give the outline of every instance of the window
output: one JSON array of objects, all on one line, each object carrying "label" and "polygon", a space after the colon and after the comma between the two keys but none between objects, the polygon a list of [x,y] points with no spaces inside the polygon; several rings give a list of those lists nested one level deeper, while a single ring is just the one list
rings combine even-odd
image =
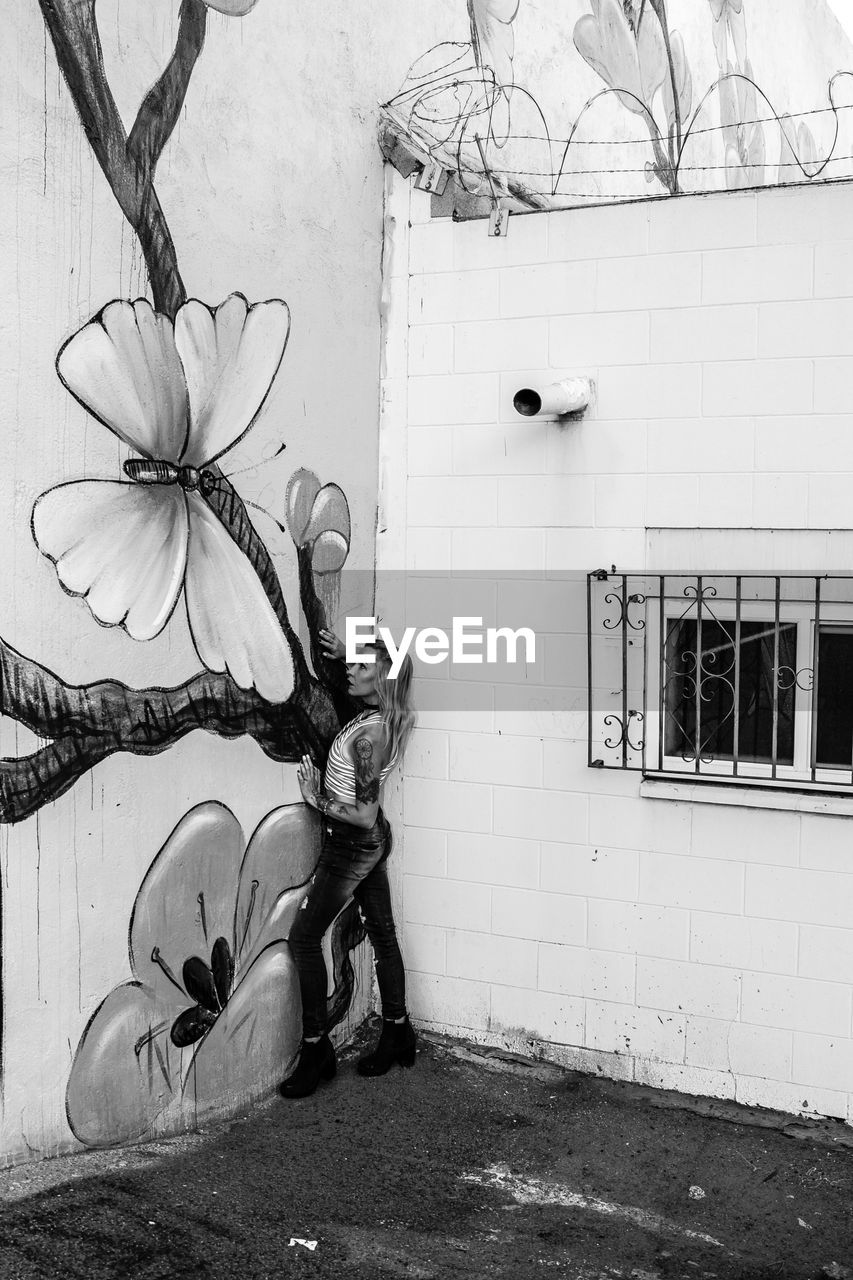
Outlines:
[{"label": "window", "polygon": [[843,576],[624,574],[599,570],[588,577],[589,673],[589,762],[591,766],[641,769],[647,776],[724,780],[779,787],[853,791],[853,578]]}]

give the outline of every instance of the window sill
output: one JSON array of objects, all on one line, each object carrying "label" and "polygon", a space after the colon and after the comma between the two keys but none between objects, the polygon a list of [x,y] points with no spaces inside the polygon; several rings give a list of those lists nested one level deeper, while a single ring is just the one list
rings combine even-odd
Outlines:
[{"label": "window sill", "polygon": [[849,796],[821,792],[807,793],[790,790],[740,784],[724,784],[644,777],[640,784],[640,797],[695,803],[704,803],[751,808],[780,810],[804,813],[820,813],[836,816],[853,816],[853,793]]}]

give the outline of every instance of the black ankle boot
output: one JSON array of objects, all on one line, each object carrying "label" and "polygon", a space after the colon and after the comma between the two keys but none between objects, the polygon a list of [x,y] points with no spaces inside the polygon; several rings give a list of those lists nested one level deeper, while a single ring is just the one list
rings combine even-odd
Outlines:
[{"label": "black ankle boot", "polygon": [[386,1074],[395,1062],[408,1069],[414,1064],[416,1049],[416,1036],[407,1015],[402,1023],[398,1023],[393,1020],[383,1019],[381,1035],[374,1052],[360,1059],[357,1065],[359,1075],[371,1077]]},{"label": "black ankle boot", "polygon": [[314,1093],[321,1079],[329,1081],[335,1076],[337,1067],[335,1052],[328,1035],[323,1035],[319,1041],[313,1042],[303,1040],[299,1058],[296,1068],[279,1086],[279,1091],[282,1096],[288,1098],[306,1097]]}]

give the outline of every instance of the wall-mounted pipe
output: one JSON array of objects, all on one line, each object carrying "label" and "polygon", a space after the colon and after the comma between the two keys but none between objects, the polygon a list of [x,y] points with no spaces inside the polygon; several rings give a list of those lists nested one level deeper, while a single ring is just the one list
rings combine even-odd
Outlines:
[{"label": "wall-mounted pipe", "polygon": [[517,412],[524,417],[530,417],[554,415],[558,416],[579,413],[588,406],[591,393],[590,379],[585,378],[568,378],[548,385],[542,389],[526,388],[518,389],[513,398],[513,403]]}]

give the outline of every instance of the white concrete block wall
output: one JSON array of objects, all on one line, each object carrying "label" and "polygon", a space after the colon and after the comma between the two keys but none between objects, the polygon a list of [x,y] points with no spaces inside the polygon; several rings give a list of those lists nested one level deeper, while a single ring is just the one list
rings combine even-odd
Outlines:
[{"label": "white concrete block wall", "polygon": [[[405,516],[380,539],[379,565],[402,560],[411,569],[589,570],[612,563],[627,571],[644,569],[648,529],[850,529],[853,468],[853,185],[840,185],[692,198],[510,218],[507,238],[490,238],[484,222],[430,221],[428,200],[395,177],[395,200],[409,200],[409,226],[395,229],[394,315],[408,329],[407,407],[386,412],[383,430],[402,462],[381,483],[404,499]],[[566,591],[559,633],[546,636],[546,683],[520,691],[514,711],[479,678],[477,711],[445,711],[420,681],[421,721],[405,764],[402,855],[397,865],[412,1013],[421,1023],[623,1078],[788,1110],[853,1118],[853,821],[845,815],[692,803],[640,796],[638,775],[586,768],[585,603],[582,590]],[[511,404],[515,388],[568,375],[592,376],[596,394],[588,417],[572,426],[520,421]],[[696,564],[696,571],[737,571],[747,565]]]}]

